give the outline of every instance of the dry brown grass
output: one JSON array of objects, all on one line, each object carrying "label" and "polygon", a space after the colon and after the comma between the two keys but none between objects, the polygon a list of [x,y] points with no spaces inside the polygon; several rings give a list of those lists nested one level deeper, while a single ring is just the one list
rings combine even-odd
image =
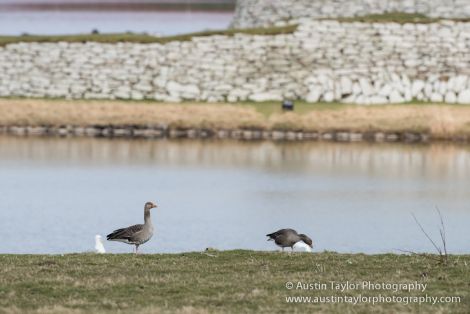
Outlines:
[{"label": "dry brown grass", "polygon": [[252,127],[263,127],[263,116],[253,108],[216,104],[152,104],[140,102],[106,101],[21,100],[0,100],[0,125],[29,125],[33,126],[42,125],[78,125],[82,126],[97,125],[167,125],[171,127],[192,128],[229,128]]},{"label": "dry brown grass", "polygon": [[343,109],[335,110],[326,110],[312,111],[301,115],[293,113],[285,114],[276,114],[270,117],[270,124],[272,128],[290,129],[295,128],[303,130],[332,131],[341,131],[374,132],[378,131],[387,132],[417,132],[430,134],[437,139],[450,139],[459,136],[465,136],[470,135],[470,107],[443,105],[390,105],[386,106],[362,107],[363,106],[352,107],[347,107]]},{"label": "dry brown grass", "polygon": [[170,104],[118,101],[83,101],[16,99],[1,99],[0,104],[0,125],[78,125],[82,126],[97,125],[164,125],[174,128],[222,128],[226,129],[247,128],[322,131],[391,132],[417,132],[430,134],[434,139],[453,139],[457,137],[470,136],[470,106],[446,105],[415,105],[359,106],[342,106],[325,109],[320,105],[305,105],[301,113],[294,112],[286,113],[275,112],[267,115],[260,112],[263,104],[250,105],[244,104],[237,105],[188,103],[182,104]]}]

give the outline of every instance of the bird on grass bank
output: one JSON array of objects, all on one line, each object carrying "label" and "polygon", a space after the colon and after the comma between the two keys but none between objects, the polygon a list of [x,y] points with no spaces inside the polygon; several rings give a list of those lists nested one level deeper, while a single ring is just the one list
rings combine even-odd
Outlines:
[{"label": "bird on grass bank", "polygon": [[95,234],[95,253],[101,254],[106,253],[104,246],[102,242],[102,238],[101,235],[97,234],[96,236]]},{"label": "bird on grass bank", "polygon": [[150,240],[153,235],[154,228],[153,227],[150,214],[150,210],[158,206],[151,202],[146,202],[144,208],[144,224],[138,224],[124,228],[118,229],[107,235],[107,241],[116,241],[125,243],[135,245],[135,252],[137,255],[139,246],[145,243]]},{"label": "bird on grass bank", "polygon": [[296,230],[290,229],[282,229],[275,232],[265,235],[269,237],[268,241],[274,241],[278,246],[282,248],[283,252],[285,247],[290,247],[293,252],[294,250],[294,246],[302,246],[302,243],[297,244],[298,242],[302,242],[306,244],[310,249],[313,248],[313,242],[307,235],[303,234],[298,234]]}]

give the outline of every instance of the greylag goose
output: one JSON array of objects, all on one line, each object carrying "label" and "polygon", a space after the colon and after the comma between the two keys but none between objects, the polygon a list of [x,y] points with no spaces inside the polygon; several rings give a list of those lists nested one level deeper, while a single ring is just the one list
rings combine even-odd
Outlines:
[{"label": "greylag goose", "polygon": [[139,224],[131,226],[124,228],[118,229],[107,235],[107,240],[112,241],[117,241],[133,245],[135,245],[135,253],[138,254],[138,247],[143,244],[150,240],[153,235],[153,226],[151,220],[150,214],[150,210],[158,206],[151,202],[146,202],[144,208],[144,224]]},{"label": "greylag goose", "polygon": [[270,241],[274,240],[274,241],[278,246],[282,248],[283,252],[285,247],[291,247],[292,252],[294,247],[297,242],[302,241],[306,244],[311,248],[313,248],[313,242],[309,237],[304,234],[298,234],[296,230],[290,229],[282,229],[272,233],[265,235],[270,238],[267,240]]}]

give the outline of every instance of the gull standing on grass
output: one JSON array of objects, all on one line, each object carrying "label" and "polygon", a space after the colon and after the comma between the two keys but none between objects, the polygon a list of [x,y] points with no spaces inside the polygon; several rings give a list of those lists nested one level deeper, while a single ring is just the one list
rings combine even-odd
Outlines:
[{"label": "gull standing on grass", "polygon": [[104,246],[102,242],[102,238],[101,235],[97,234],[96,236],[95,234],[95,253],[101,254],[106,253]]},{"label": "gull standing on grass", "polygon": [[118,229],[107,235],[107,240],[112,241],[117,241],[133,245],[135,245],[135,253],[138,254],[138,247],[143,244],[150,240],[153,235],[154,230],[150,215],[150,210],[158,206],[151,202],[146,202],[144,208],[144,224],[138,224],[124,228]]}]

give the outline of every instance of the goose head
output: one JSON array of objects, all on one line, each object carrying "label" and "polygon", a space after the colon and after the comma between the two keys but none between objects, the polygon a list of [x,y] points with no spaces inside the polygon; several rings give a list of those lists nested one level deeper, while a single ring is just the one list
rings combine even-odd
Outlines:
[{"label": "goose head", "polygon": [[154,203],[149,201],[150,202],[146,202],[145,205],[145,210],[149,211],[150,209],[155,208],[158,206]]},{"label": "goose head", "polygon": [[307,235],[303,234],[299,234],[300,239],[306,244],[312,248],[313,248],[313,242]]}]

